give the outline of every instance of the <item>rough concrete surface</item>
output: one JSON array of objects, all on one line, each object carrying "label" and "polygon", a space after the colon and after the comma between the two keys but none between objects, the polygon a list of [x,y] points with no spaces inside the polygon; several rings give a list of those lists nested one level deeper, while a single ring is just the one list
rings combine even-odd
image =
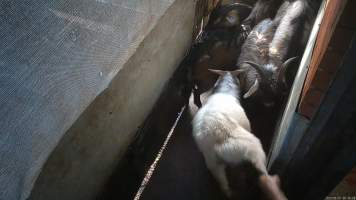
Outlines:
[{"label": "rough concrete surface", "polygon": [[125,65],[109,86],[87,109],[66,134],[47,162],[38,180],[31,199],[91,199],[98,194],[107,180],[138,128],[152,108],[166,83],[183,57],[190,44],[194,13],[194,2],[180,1],[174,3],[168,10],[148,37],[142,42],[137,51]]},{"label": "rough concrete surface", "polygon": [[[129,142],[133,133],[148,113],[167,80],[178,65],[190,43],[194,14],[194,1],[154,0],[147,1],[135,0],[64,0],[52,1],[36,0],[22,1],[18,0],[10,1],[0,1],[0,116],[0,152],[0,199],[14,200],[27,198],[50,153],[55,149],[36,183],[31,199],[93,199]],[[104,90],[103,94],[82,114],[86,107]]]}]

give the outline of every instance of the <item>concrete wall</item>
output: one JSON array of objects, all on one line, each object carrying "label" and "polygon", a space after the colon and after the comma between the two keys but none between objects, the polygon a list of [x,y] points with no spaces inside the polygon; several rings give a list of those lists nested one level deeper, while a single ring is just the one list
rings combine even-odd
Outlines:
[{"label": "concrete wall", "polygon": [[137,49],[137,51],[124,66],[108,87],[88,108],[68,131],[48,160],[38,180],[31,199],[66,199],[85,200],[92,199],[99,192],[120,158],[125,151],[138,127],[143,121],[156,101],[165,85],[180,62],[189,47],[192,34],[194,11],[194,2],[189,0],[174,2],[159,21],[156,27],[144,40]]},{"label": "concrete wall", "polygon": [[22,1],[18,0],[10,1],[0,1],[0,26],[1,30],[0,45],[0,152],[0,199],[26,199],[35,185],[30,199],[93,199],[99,191],[126,149],[139,125],[143,122],[159,95],[163,87],[175,69],[190,45],[194,18],[195,1],[187,0],[152,0],[148,1],[132,0],[60,0],[52,1],[36,0]]}]

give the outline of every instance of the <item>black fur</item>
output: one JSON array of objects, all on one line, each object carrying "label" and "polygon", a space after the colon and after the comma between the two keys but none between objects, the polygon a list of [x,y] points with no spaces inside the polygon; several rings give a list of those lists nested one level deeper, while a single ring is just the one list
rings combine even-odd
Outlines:
[{"label": "black fur", "polygon": [[[241,79],[241,83],[243,86],[243,91],[246,92],[252,87],[256,79],[258,80],[259,84],[258,90],[252,95],[265,104],[271,104],[288,92],[288,86],[281,80],[285,80],[285,72],[282,68],[284,62],[288,59],[301,53],[307,41],[302,41],[301,37],[303,34],[306,22],[310,15],[314,16],[309,7],[309,3],[305,0],[295,0],[293,1],[284,1],[273,20],[268,18],[263,20],[255,26],[245,41],[241,49],[241,53],[237,63],[240,68],[246,70],[246,74]],[[259,70],[246,63],[246,61],[250,61],[259,65]],[[275,2],[275,0],[267,1],[265,0],[259,1],[263,3],[270,2]],[[295,9],[296,4],[301,9]]]}]

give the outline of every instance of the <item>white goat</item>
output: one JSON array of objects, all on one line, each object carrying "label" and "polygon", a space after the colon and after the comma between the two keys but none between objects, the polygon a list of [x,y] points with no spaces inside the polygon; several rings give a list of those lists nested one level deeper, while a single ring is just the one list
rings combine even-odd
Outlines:
[{"label": "white goat", "polygon": [[238,80],[236,76],[243,71],[237,70],[231,72],[216,70],[209,70],[211,71],[220,75],[220,76],[214,87],[211,95],[204,106],[198,111],[194,118],[192,123],[193,127],[193,135],[198,146],[204,157],[207,166],[219,184],[224,193],[230,198],[232,194],[225,171],[227,166],[235,166],[243,162],[249,162],[257,169],[261,176],[268,176],[266,165],[266,156],[261,144],[260,140],[251,133],[250,124],[244,110],[240,104],[239,99],[240,93]]}]

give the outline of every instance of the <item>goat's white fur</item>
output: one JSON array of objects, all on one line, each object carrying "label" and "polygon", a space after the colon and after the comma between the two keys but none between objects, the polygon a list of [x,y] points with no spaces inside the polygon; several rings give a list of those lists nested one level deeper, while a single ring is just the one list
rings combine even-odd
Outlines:
[{"label": "goat's white fur", "polygon": [[225,171],[226,166],[238,164],[243,161],[250,161],[262,174],[267,174],[266,165],[266,156],[259,139],[250,132],[250,124],[244,110],[241,106],[238,99],[232,95],[221,93],[216,93],[211,95],[207,102],[197,113],[193,120],[193,135],[197,144],[205,159],[206,165],[220,185],[227,196],[231,196],[231,191],[229,187]]}]

